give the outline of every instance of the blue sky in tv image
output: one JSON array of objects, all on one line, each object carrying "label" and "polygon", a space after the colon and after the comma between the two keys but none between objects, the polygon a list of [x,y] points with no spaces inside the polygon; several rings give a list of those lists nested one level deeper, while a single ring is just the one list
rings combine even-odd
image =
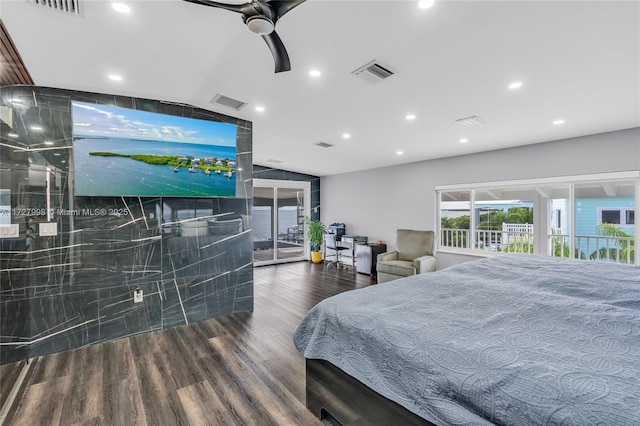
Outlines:
[{"label": "blue sky in tv image", "polygon": [[74,137],[80,136],[97,137],[111,137],[146,140],[180,142],[192,144],[202,144],[236,147],[236,126],[232,124],[190,118],[117,107],[73,101],[72,103],[73,133]]}]

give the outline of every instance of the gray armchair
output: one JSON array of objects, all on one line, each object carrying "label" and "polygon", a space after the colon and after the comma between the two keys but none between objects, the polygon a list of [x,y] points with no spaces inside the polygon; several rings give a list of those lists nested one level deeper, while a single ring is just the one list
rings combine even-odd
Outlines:
[{"label": "gray armchair", "polygon": [[435,271],[436,267],[436,260],[433,253],[434,247],[434,231],[426,231],[402,229],[398,229],[396,240],[396,251],[382,253],[377,256],[377,282],[380,283],[389,281],[403,277],[417,274]]}]

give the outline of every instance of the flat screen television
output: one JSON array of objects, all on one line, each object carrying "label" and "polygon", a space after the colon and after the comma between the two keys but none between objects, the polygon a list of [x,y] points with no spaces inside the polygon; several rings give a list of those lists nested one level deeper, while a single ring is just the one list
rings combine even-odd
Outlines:
[{"label": "flat screen television", "polygon": [[198,197],[234,197],[236,189],[236,143],[237,127],[232,124],[203,120],[104,105],[72,101],[73,137],[74,196]]}]

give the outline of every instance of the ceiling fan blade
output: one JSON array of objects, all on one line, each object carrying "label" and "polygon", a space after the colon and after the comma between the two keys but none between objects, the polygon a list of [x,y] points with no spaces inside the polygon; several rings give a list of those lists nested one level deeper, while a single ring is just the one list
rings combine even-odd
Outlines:
[{"label": "ceiling fan blade", "polygon": [[268,2],[268,3],[271,8],[275,13],[275,20],[279,19],[294,8],[303,3],[306,0],[273,0]]},{"label": "ceiling fan blade", "polygon": [[197,4],[219,8],[229,10],[234,12],[243,13],[247,7],[247,3],[243,4],[232,4],[224,3],[208,0],[183,0],[191,3]]},{"label": "ceiling fan blade", "polygon": [[291,67],[289,57],[284,45],[282,41],[275,31],[274,31],[269,34],[262,35],[263,40],[264,39],[272,53],[275,63],[275,73],[286,71],[290,71]]}]

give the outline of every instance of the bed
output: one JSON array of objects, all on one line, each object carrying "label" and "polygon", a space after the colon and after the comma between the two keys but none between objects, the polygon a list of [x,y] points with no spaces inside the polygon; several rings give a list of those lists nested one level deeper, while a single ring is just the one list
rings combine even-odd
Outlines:
[{"label": "bed", "polygon": [[[501,424],[506,425],[640,425],[640,267],[528,255],[504,255],[460,264],[434,273],[417,275],[341,294],[327,299],[312,308],[294,331],[294,344],[307,360],[307,404],[318,416],[320,409],[343,424],[390,424],[375,410],[387,412],[397,405],[400,410],[389,415],[394,419],[414,418],[393,423],[402,424],[471,425]],[[383,402],[390,407],[381,409]]]}]

